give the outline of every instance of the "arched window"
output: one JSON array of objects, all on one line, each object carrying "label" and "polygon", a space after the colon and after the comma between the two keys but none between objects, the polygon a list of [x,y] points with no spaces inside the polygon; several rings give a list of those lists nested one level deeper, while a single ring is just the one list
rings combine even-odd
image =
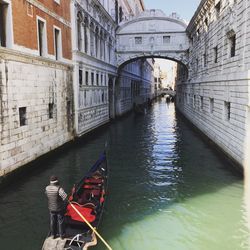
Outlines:
[{"label": "arched window", "polygon": [[90,25],[90,52],[91,56],[94,56],[94,45],[95,47],[94,42],[94,26],[92,22]]},{"label": "arched window", "polygon": [[81,51],[82,49],[82,24],[83,20],[81,12],[78,12],[77,15],[77,26],[78,42],[78,50]]},{"label": "arched window", "polygon": [[96,27],[95,32],[95,53],[96,51],[95,56],[98,57],[99,53],[99,31],[98,27]]},{"label": "arched window", "polygon": [[89,47],[88,42],[88,38],[89,40],[88,35],[88,21],[87,17],[85,17],[84,22],[84,45],[85,53],[88,53],[88,45]]},{"label": "arched window", "polygon": [[111,38],[109,38],[108,49],[108,62],[110,63],[111,62],[112,50],[112,42]]}]

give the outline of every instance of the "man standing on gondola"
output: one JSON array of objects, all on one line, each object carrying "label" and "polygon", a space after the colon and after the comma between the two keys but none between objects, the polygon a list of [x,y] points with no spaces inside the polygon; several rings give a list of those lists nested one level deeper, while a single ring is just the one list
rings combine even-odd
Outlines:
[{"label": "man standing on gondola", "polygon": [[55,176],[51,176],[50,179],[50,184],[46,187],[46,191],[45,192],[47,196],[48,200],[48,206],[50,213],[50,227],[53,238],[57,238],[57,226],[58,228],[60,236],[63,240],[65,232],[64,225],[64,217],[65,207],[67,199],[67,195],[62,187],[60,187],[58,178]]}]

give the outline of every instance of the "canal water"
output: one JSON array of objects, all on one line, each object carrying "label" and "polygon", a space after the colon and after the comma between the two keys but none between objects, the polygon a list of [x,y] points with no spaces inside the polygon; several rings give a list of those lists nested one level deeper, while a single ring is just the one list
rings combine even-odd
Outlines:
[{"label": "canal water", "polygon": [[[62,185],[68,193],[73,184],[78,181],[96,159],[104,147],[105,142],[108,141],[108,160],[110,168],[109,189],[109,195],[100,231],[103,236],[111,245],[114,250],[224,250],[249,249],[248,240],[249,232],[246,226],[246,214],[244,202],[243,183],[242,177],[228,168],[228,163],[216,154],[186,123],[183,119],[176,114],[174,104],[167,105],[162,98],[145,115],[137,116],[132,114],[83,139],[38,163],[21,177],[14,179],[8,188],[2,187],[0,191],[0,249],[17,250],[33,250],[40,249],[47,233],[49,223],[46,198],[44,192],[50,175],[55,174],[60,178]],[[100,241],[95,250],[101,250],[105,248]]]}]

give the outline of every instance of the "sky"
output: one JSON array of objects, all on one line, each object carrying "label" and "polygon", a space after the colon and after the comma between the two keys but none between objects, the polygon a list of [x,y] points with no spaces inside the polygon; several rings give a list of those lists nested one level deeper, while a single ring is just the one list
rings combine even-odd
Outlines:
[{"label": "sky", "polygon": [[160,9],[164,11],[167,16],[169,16],[172,12],[176,12],[180,17],[181,18],[187,21],[190,21],[198,6],[201,0],[144,0],[144,2],[147,10],[148,9]]}]

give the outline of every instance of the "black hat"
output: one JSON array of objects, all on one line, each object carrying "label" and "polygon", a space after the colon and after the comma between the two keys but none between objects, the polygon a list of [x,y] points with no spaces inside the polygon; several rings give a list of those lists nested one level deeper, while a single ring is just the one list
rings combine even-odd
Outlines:
[{"label": "black hat", "polygon": [[50,178],[50,182],[51,184],[58,183],[58,178],[56,176],[52,175]]}]

